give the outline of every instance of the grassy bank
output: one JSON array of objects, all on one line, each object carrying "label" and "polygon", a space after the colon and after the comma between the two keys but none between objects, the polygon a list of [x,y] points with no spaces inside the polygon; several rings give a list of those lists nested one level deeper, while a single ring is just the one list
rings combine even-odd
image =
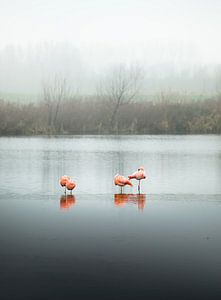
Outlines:
[{"label": "grassy bank", "polygon": [[215,97],[204,101],[162,101],[134,102],[123,105],[118,109],[114,118],[115,122],[111,124],[110,119],[113,114],[114,106],[106,101],[94,101],[78,99],[71,99],[65,100],[60,103],[55,102],[50,104],[46,102],[21,104],[0,100],[0,135],[26,135],[61,134],[221,134],[221,97]]}]

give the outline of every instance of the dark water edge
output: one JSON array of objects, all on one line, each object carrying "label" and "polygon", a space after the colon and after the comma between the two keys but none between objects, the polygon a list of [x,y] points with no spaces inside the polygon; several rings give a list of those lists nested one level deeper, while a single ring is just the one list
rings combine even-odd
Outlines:
[{"label": "dark water edge", "polygon": [[160,137],[160,136],[164,137],[173,136],[190,137],[205,136],[215,136],[220,137],[221,133],[213,132],[181,132],[156,132],[158,133],[150,132],[140,133],[122,132],[114,133],[110,132],[100,133],[99,132],[95,133],[85,132],[87,133],[57,133],[53,134],[41,133],[26,133],[28,134],[20,133],[14,133],[0,134],[0,138],[30,138],[39,138],[63,138],[61,137],[67,138],[80,137],[84,138],[85,137],[116,137],[130,137],[139,136],[137,137],[147,136]]},{"label": "dark water edge", "polygon": [[[221,245],[220,231],[221,195],[154,195],[143,195],[140,199],[136,194],[131,197],[110,194],[90,195],[74,194],[69,206],[64,207],[62,195],[29,194],[16,196],[14,192],[0,195],[0,239],[1,243],[0,252],[0,282],[2,299],[137,299],[220,299],[221,293],[220,289],[221,259],[220,253]],[[138,205],[142,199],[143,206]]]}]

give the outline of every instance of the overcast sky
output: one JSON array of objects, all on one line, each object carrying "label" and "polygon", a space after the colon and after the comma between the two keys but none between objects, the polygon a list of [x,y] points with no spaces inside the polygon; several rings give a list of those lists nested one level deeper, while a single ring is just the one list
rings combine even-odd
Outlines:
[{"label": "overcast sky", "polygon": [[0,0],[0,49],[8,44],[25,45],[35,44],[46,41],[61,42],[69,42],[77,47],[89,57],[93,56],[104,60],[108,57],[134,57],[139,60],[148,49],[151,59],[155,60],[160,51],[156,52],[157,47],[164,48],[164,58],[174,54],[174,49],[186,53],[187,58],[205,63],[221,62],[221,0],[116,0],[4,0]]}]

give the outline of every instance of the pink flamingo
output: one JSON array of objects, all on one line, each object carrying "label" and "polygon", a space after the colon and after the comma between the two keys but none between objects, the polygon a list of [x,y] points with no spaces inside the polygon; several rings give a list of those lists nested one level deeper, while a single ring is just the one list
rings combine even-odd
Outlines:
[{"label": "pink flamingo", "polygon": [[65,194],[66,192],[66,184],[69,179],[70,181],[70,177],[66,175],[63,175],[60,179],[60,185],[63,187],[65,187]]},{"label": "pink flamingo", "polygon": [[115,174],[114,180],[114,184],[120,186],[121,188],[121,193],[122,195],[122,190],[123,186],[128,185],[132,187],[133,186],[129,179],[121,175],[117,174],[116,176]]},{"label": "pink flamingo", "polygon": [[70,180],[67,180],[66,184],[66,188],[71,191],[70,194],[72,194],[72,190],[76,187],[76,183],[73,181],[69,179]]},{"label": "pink flamingo", "polygon": [[140,195],[140,182],[142,179],[146,179],[146,176],[144,167],[140,167],[137,169],[139,170],[128,176],[129,179],[135,179],[139,181],[138,188],[138,192]]}]

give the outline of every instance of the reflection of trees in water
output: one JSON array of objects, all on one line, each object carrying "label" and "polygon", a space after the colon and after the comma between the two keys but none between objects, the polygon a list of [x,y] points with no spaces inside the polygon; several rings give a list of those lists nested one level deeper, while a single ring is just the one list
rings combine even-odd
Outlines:
[{"label": "reflection of trees in water", "polygon": [[116,159],[117,163],[118,164],[115,164],[116,169],[117,167],[117,172],[115,172],[121,175],[124,175],[124,156],[122,152],[120,151],[116,153],[117,161]]},{"label": "reflection of trees in water", "polygon": [[115,194],[114,197],[114,202],[117,207],[121,207],[126,205],[127,204],[133,204],[137,205],[139,210],[143,210],[145,206],[146,198],[146,194],[142,194],[138,195],[134,194]]},{"label": "reflection of trees in water", "polygon": [[60,209],[63,210],[67,210],[69,209],[76,204],[76,197],[73,195],[62,195],[60,199]]},{"label": "reflection of trees in water", "polygon": [[119,136],[117,137],[116,137],[118,144],[118,150],[119,151],[115,152],[114,157],[112,160],[114,167],[114,175],[117,174],[123,175],[126,176],[124,173],[125,158],[125,154],[122,150],[121,145],[122,145],[121,141],[121,137]]},{"label": "reflection of trees in water", "polygon": [[[65,152],[63,151],[46,150],[44,149],[41,153],[41,159],[39,159],[39,163],[41,163],[41,182],[42,190],[46,193],[48,193],[55,190],[59,184],[59,175],[57,174],[64,174],[63,170],[66,168],[62,165],[64,164],[64,159],[63,159]],[[48,139],[42,139],[43,143],[43,148],[47,147]],[[45,141],[45,146],[44,144]]]},{"label": "reflection of trees in water", "polygon": [[51,166],[51,155],[50,151],[43,151],[42,154],[42,160],[41,158],[42,166],[42,187],[44,191],[46,191],[50,185],[48,184],[50,184]]}]

